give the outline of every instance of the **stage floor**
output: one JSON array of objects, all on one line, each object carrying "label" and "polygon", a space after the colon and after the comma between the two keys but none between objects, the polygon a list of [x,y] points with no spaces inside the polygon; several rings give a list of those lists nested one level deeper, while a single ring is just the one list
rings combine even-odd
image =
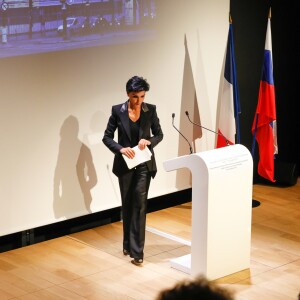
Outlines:
[{"label": "stage floor", "polygon": [[[176,282],[191,276],[170,267],[170,261],[175,258],[190,253],[191,221],[191,202],[177,206],[147,214],[147,228],[144,264],[140,267],[135,266],[130,263],[130,258],[122,255],[122,223],[118,222],[98,227],[62,237],[6,252],[0,253],[0,299],[21,299],[25,300],[58,299],[123,299],[154,300],[160,290],[173,286]],[[252,228],[251,265],[249,269],[215,280],[219,284],[235,292],[235,299],[258,299],[269,300],[280,299],[285,300],[292,299],[296,300],[300,289],[300,180],[297,185],[290,187],[281,187],[262,185],[253,185],[253,198],[259,201],[260,205],[252,209]]]}]

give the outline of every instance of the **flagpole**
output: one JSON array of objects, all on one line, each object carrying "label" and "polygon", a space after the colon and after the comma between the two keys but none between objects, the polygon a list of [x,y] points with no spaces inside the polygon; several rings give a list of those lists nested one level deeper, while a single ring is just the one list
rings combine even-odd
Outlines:
[{"label": "flagpole", "polygon": [[[256,113],[255,128],[253,135],[252,152],[251,150],[253,161],[254,161],[255,152],[256,138],[256,133],[258,121],[258,117],[259,117]],[[252,208],[258,207],[260,205],[260,201],[256,200],[257,199],[252,199]]]},{"label": "flagpole", "polygon": [[255,127],[253,135],[252,149],[251,154],[252,154],[252,158],[254,159],[255,151],[256,139],[256,135],[258,120],[258,116],[256,113]]},{"label": "flagpole", "polygon": [[[272,125],[276,122],[276,111],[274,94],[273,68],[271,34],[270,22],[271,18],[271,8],[270,6],[268,16],[268,21],[265,45],[265,54],[263,68],[265,68],[261,78],[259,94],[259,100],[256,111],[252,129],[253,137],[252,152],[252,156],[254,160],[254,155],[256,140],[260,149],[259,148],[258,174],[271,181],[274,181],[274,163],[272,166],[270,162],[271,147],[275,145],[274,140],[274,136],[276,136],[276,131],[274,135],[274,128]],[[259,164],[262,159],[262,153],[264,153],[263,160],[264,158],[264,169],[259,170]],[[273,139],[273,143],[266,143],[262,134],[264,134],[270,137],[269,141]],[[259,201],[253,199],[252,206],[253,207],[260,205]],[[272,136],[270,136],[270,131],[268,126],[272,126],[273,130],[272,131]],[[269,123],[264,122],[264,118],[270,119]],[[265,87],[268,87],[268,93],[266,93]],[[266,76],[266,74],[271,74],[271,76]],[[273,148],[273,153],[278,153],[274,150]],[[265,101],[269,101],[267,105]],[[259,118],[261,114],[262,118]],[[258,132],[258,127],[260,128]]]},{"label": "flagpole", "polygon": [[[256,133],[258,121],[258,117],[259,117],[256,113],[255,128],[253,136],[252,151],[252,153],[251,151],[252,155],[253,161],[254,159],[255,153],[256,137]],[[258,200],[252,199],[252,207],[256,207],[260,205],[260,202]]]},{"label": "flagpole", "polygon": [[[240,104],[238,98],[238,91],[236,77],[237,79],[236,68],[235,59],[232,60],[233,69],[232,67],[233,76],[233,80],[234,82],[232,83],[234,96],[233,98],[234,104],[234,112],[236,131],[236,135],[235,142],[239,144],[240,144],[240,124],[239,120],[240,108]],[[231,13],[229,13],[229,23],[231,28],[230,32],[231,36],[230,42],[231,41],[232,56],[233,58],[235,57],[234,50],[233,37],[232,20]]]},{"label": "flagpole", "polygon": [[216,142],[216,148],[220,148],[226,146],[221,136],[226,137],[226,140],[231,144],[240,143],[240,130],[239,119],[240,107],[238,91],[237,80],[236,67],[234,51],[234,43],[232,21],[230,12],[228,16],[229,20],[229,28],[227,40],[226,50],[223,63],[222,72],[224,77],[222,83],[220,80],[220,84],[222,84],[222,94],[219,95],[218,101],[217,120],[217,124],[219,136]]}]

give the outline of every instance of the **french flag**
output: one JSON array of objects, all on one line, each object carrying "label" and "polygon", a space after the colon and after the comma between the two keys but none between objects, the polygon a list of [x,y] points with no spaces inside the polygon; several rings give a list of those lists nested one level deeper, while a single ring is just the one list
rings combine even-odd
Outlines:
[{"label": "french flag", "polygon": [[274,160],[275,156],[278,152],[277,139],[276,114],[275,93],[273,74],[272,48],[271,33],[271,28],[270,15],[268,19],[264,55],[264,59],[259,91],[258,102],[252,128],[253,140],[252,151],[252,155],[254,158],[255,140],[257,140],[259,151],[258,174],[262,177],[272,182],[275,182],[274,177]]},{"label": "french flag", "polygon": [[231,22],[230,21],[229,29],[226,52],[223,68],[224,72],[224,76],[221,96],[219,100],[218,111],[217,123],[218,133],[217,139],[216,148],[220,148],[228,145],[229,144],[235,144],[235,141],[240,144],[239,116],[240,112],[241,114],[238,93],[234,48],[233,31]]}]

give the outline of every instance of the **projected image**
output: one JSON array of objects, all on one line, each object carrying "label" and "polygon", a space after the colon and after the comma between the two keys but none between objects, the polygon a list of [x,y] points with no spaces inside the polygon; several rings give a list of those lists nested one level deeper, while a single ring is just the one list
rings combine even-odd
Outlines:
[{"label": "projected image", "polygon": [[44,52],[59,51],[78,48],[125,43],[139,41],[153,38],[155,36],[156,6],[156,0],[0,0],[0,57],[6,57]]}]

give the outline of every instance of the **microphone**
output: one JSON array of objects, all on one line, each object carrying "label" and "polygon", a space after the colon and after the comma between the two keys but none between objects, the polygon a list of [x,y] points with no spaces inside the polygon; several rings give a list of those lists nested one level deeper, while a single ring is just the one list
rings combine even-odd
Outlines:
[{"label": "microphone", "polygon": [[190,150],[190,154],[194,154],[193,153],[192,147],[190,143],[187,139],[174,125],[174,123],[175,113],[172,113],[172,124],[173,126],[180,135],[186,140],[189,145]]},{"label": "microphone", "polygon": [[199,127],[207,130],[216,134],[217,135],[221,136],[225,139],[227,147],[229,145],[229,141],[226,138],[222,133],[219,133],[210,129],[207,128],[199,124],[195,123],[192,121],[190,119],[188,111],[185,111],[185,113],[187,116],[189,121],[193,124]]}]

